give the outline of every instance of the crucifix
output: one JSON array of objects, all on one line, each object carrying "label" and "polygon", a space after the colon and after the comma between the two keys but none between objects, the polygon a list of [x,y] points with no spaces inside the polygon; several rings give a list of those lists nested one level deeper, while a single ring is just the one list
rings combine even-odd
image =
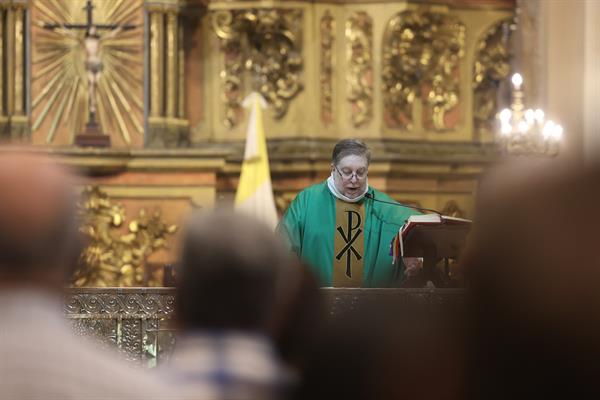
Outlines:
[{"label": "crucifix", "polygon": [[[106,147],[110,146],[110,136],[103,134],[97,120],[97,105],[96,92],[103,69],[101,54],[101,44],[103,40],[109,39],[114,37],[121,31],[128,30],[136,28],[136,25],[124,24],[96,24],[93,20],[93,5],[92,0],[87,0],[84,10],[86,10],[87,19],[85,24],[44,24],[44,28],[50,30],[63,29],[64,33],[74,38],[79,41],[85,50],[85,67],[88,84],[88,107],[89,113],[87,122],[85,132],[76,136],[75,140],[75,144],[82,146],[91,146]],[[82,41],[73,31],[84,30],[85,34]],[[110,31],[102,35],[98,32],[102,30]]]}]

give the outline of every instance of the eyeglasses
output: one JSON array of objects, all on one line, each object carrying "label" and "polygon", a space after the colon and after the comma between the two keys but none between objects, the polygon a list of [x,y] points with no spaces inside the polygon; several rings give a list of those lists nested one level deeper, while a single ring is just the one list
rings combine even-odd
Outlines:
[{"label": "eyeglasses", "polygon": [[368,174],[368,170],[366,169],[360,169],[357,171],[340,171],[335,165],[334,167],[343,180],[351,180],[353,176],[355,176],[357,180],[362,180],[366,178]]}]

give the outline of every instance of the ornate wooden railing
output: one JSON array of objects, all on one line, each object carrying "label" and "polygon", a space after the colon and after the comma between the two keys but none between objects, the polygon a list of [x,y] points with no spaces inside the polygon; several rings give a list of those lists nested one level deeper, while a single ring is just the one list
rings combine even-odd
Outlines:
[{"label": "ornate wooden railing", "polygon": [[[171,323],[175,300],[174,288],[69,288],[65,296],[65,313],[77,335],[94,336],[104,347],[116,347],[129,360],[152,368],[167,359],[175,342],[175,331]],[[461,303],[463,291],[459,289],[336,289],[328,288],[322,290],[330,314],[334,315],[346,310],[351,310],[366,302],[383,297],[390,297],[408,304],[432,305],[457,304]]]}]

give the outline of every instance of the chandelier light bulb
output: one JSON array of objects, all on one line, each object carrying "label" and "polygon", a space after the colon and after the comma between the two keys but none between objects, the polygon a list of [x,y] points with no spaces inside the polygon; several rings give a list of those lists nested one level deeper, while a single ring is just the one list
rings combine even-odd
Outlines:
[{"label": "chandelier light bulb", "polygon": [[502,123],[501,126],[501,133],[504,135],[508,135],[512,132],[512,128],[510,124],[508,123]]},{"label": "chandelier light bulb", "polygon": [[538,123],[541,124],[543,123],[545,116],[544,111],[538,108],[538,109],[535,110],[535,117]]},{"label": "chandelier light bulb", "polygon": [[555,128],[556,124],[553,121],[549,120],[544,125],[542,132],[543,135],[546,140],[554,136]]},{"label": "chandelier light bulb", "polygon": [[524,121],[520,121],[517,126],[520,133],[525,133],[529,130],[530,126]]},{"label": "chandelier light bulb", "polygon": [[561,125],[556,124],[554,127],[554,132],[553,130],[552,138],[557,141],[560,141],[562,138],[563,133],[563,129]]},{"label": "chandelier light bulb", "polygon": [[531,109],[527,109],[525,112],[525,118],[528,124],[532,126],[535,121],[536,117],[536,113]]},{"label": "chandelier light bulb", "polygon": [[521,86],[523,83],[523,78],[520,73],[515,73],[512,77],[512,79],[511,80],[516,90],[519,90]]},{"label": "chandelier light bulb", "polygon": [[510,120],[512,115],[511,110],[507,108],[505,108],[500,112],[499,116],[500,120],[503,124],[505,123],[509,123]]}]

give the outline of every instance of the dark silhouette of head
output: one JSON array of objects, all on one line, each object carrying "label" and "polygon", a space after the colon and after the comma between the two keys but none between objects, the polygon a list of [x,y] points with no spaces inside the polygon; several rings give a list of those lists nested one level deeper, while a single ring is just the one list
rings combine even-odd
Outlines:
[{"label": "dark silhouette of head", "polygon": [[600,255],[596,230],[600,220],[597,209],[600,202],[600,170],[584,170],[579,167],[565,168],[549,165],[531,172],[532,166],[518,165],[494,175],[483,185],[473,234],[463,261],[467,280],[470,327],[471,380],[475,398],[488,400],[512,398],[597,398],[600,394],[599,373],[600,341],[600,293],[597,286],[600,281]]},{"label": "dark silhouette of head", "polygon": [[462,400],[463,371],[461,333],[458,327],[460,313],[446,307],[409,303],[401,296],[381,296],[364,297],[351,308],[330,316],[315,345],[311,348],[301,371],[301,381],[293,399],[315,399],[380,400],[403,399],[426,400]]},{"label": "dark silhouette of head", "polygon": [[61,288],[75,264],[81,242],[77,232],[75,205],[75,198],[68,173],[47,157],[13,151],[5,147],[0,154],[0,222],[0,283],[10,285],[40,285]]},{"label": "dark silhouette of head", "polygon": [[243,330],[267,333],[273,320],[277,305],[283,294],[288,290],[287,285],[297,279],[297,270],[290,267],[290,256],[273,232],[261,223],[247,216],[225,211],[219,211],[193,215],[189,222],[183,243],[182,256],[177,271],[177,300],[176,313],[181,329]]}]

